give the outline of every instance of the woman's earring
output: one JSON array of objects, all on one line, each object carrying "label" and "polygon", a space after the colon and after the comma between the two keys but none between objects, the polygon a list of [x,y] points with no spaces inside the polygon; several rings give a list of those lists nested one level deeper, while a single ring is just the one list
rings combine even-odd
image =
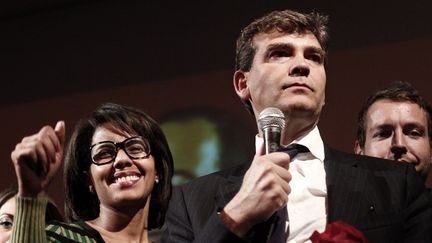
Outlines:
[{"label": "woman's earring", "polygon": [[94,193],[94,189],[92,185],[89,185],[89,189],[90,193]]},{"label": "woman's earring", "polygon": [[155,183],[158,184],[159,183],[159,179],[157,175],[155,178]]}]

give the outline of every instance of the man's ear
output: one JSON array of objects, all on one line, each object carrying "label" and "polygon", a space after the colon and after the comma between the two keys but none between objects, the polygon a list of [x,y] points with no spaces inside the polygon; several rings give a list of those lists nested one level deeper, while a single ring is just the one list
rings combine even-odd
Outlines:
[{"label": "man's ear", "polygon": [[247,101],[251,99],[249,90],[247,82],[247,77],[248,73],[240,70],[237,70],[234,74],[233,78],[233,82],[235,90],[240,99],[244,101]]},{"label": "man's ear", "polygon": [[364,152],[359,143],[357,139],[355,142],[354,151],[355,154],[364,155]]}]

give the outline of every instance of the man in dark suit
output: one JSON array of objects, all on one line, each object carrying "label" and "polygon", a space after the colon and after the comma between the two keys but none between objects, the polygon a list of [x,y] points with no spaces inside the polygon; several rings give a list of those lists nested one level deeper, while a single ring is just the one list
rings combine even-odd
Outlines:
[{"label": "man in dark suit", "polygon": [[267,107],[276,107],[283,112],[286,122],[281,134],[281,146],[301,145],[308,149],[296,156],[283,152],[263,154],[262,131],[256,136],[256,154],[252,162],[196,179],[176,189],[171,200],[166,221],[167,228],[163,235],[162,242],[306,242],[314,231],[324,232],[327,224],[340,220],[352,225],[363,232],[370,242],[432,242],[432,220],[429,197],[422,185],[423,181],[408,164],[399,164],[381,159],[348,154],[331,149],[324,145],[317,126],[319,116],[324,105],[326,77],[324,65],[326,55],[327,29],[327,17],[316,13],[304,14],[288,10],[273,12],[253,22],[242,31],[237,41],[236,62],[236,71],[233,78],[235,91],[257,122],[260,113]]}]

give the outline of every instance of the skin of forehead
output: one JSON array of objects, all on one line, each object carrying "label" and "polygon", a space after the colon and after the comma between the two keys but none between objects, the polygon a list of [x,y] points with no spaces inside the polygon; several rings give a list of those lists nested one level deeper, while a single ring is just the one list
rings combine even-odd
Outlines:
[{"label": "skin of forehead", "polygon": [[12,197],[1,206],[0,211],[0,216],[7,214],[14,215],[15,211],[15,197]]},{"label": "skin of forehead", "polygon": [[402,121],[414,122],[422,124],[427,130],[427,115],[425,111],[417,104],[412,102],[404,101],[394,101],[386,99],[382,99],[377,101],[372,104],[368,110],[368,123],[375,121],[381,124],[398,122]]}]

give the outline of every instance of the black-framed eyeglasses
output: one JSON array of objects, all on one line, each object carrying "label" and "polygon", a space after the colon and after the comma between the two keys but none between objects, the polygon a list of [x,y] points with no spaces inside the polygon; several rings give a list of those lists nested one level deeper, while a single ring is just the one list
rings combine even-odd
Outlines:
[{"label": "black-framed eyeglasses", "polygon": [[150,150],[150,146],[147,140],[140,136],[136,136],[124,140],[123,142],[117,143],[110,141],[102,141],[92,145],[90,148],[91,158],[93,163],[97,165],[102,165],[110,163],[114,161],[118,153],[118,149],[123,149],[127,155],[131,159],[143,159],[149,157],[151,152]]}]

